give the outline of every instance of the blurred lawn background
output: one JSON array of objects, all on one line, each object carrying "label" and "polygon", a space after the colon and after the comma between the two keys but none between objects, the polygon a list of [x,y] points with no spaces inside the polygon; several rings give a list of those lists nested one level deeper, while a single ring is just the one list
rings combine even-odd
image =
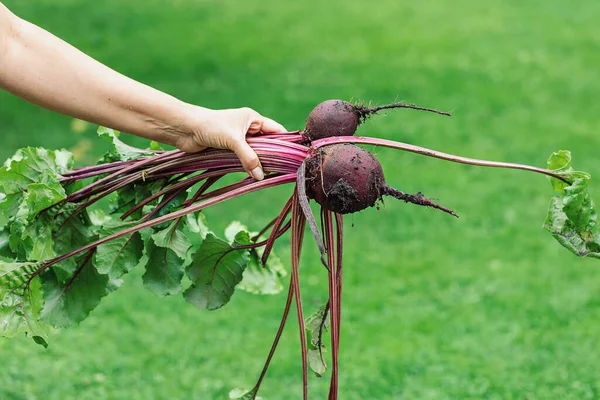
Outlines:
[{"label": "blurred lawn background", "polygon": [[[600,2],[546,0],[481,2],[473,0],[410,2],[394,0],[329,2],[146,0],[88,2],[81,0],[4,0],[12,11],[52,32],[120,72],[188,101],[213,108],[249,106],[293,129],[300,129],[313,106],[329,97],[387,103],[398,99],[454,112],[452,119],[408,110],[392,111],[362,126],[359,134],[397,140],[467,156],[543,166],[551,151],[571,149],[577,167],[600,177],[600,118]],[[381,211],[371,209],[346,218],[345,289],[341,351],[341,399],[591,399],[600,398],[600,261],[576,259],[541,229],[551,191],[547,178],[523,172],[469,167],[385,149],[375,149],[390,184],[410,193],[420,190],[461,214],[458,220],[444,214],[388,200]],[[130,275],[123,288],[106,299],[80,327],[55,333],[47,350],[25,339],[0,340],[0,399],[224,399],[231,388],[253,386],[277,328],[285,296],[258,297],[238,292],[228,306],[212,313],[199,311],[179,297],[159,300],[141,286],[140,271]],[[92,164],[105,148],[92,125],[82,125],[0,92],[0,131],[5,144],[0,149],[2,160],[24,145],[72,149],[81,164]],[[261,393],[267,399],[294,399],[302,397],[297,325],[289,324]],[[206,212],[216,232],[234,217],[257,229],[266,223],[292,190],[288,187],[245,197]],[[326,299],[326,275],[309,238],[301,271],[306,311],[312,311]],[[324,379],[311,378],[312,398],[326,398],[329,375]],[[286,237],[277,249],[285,260],[289,256]]]}]

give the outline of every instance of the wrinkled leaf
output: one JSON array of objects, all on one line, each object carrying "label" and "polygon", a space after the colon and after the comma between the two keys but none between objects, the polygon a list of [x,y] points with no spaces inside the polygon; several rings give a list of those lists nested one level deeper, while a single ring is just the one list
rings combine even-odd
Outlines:
[{"label": "wrinkled leaf", "polygon": [[551,199],[548,214],[543,228],[550,232],[559,243],[578,256],[600,258],[600,233],[597,223],[598,216],[594,203],[589,194],[589,187],[590,175],[573,169],[571,163],[571,154],[567,151],[561,151],[552,154],[548,161],[548,168],[557,172],[571,182],[571,185],[551,177],[553,187],[559,194]]},{"label": "wrinkled leaf", "polygon": [[145,149],[140,149],[126,144],[119,139],[120,132],[109,128],[101,127],[97,130],[98,136],[111,142],[114,148],[104,157],[104,161],[126,161],[138,159],[138,158],[152,156],[156,154],[153,150]]},{"label": "wrinkled leaf", "polygon": [[144,251],[146,262],[146,271],[142,277],[144,285],[147,289],[156,295],[162,297],[170,295],[175,295],[181,292],[182,288],[181,281],[184,275],[186,262],[179,257],[175,252],[168,248],[157,246],[152,240],[148,240],[145,245]]},{"label": "wrinkled leaf", "polygon": [[3,229],[0,229],[0,260],[9,262],[16,259],[16,255],[10,248],[9,243],[10,233]]},{"label": "wrinkled leaf", "polygon": [[323,355],[327,351],[323,348],[319,349],[309,348],[307,353],[308,357],[309,365],[311,369],[315,374],[319,378],[323,376],[326,372],[327,368]]},{"label": "wrinkled leaf", "polygon": [[[5,161],[4,165],[0,170],[0,180],[4,188],[12,192],[16,191],[18,187],[23,188],[23,184],[36,183],[47,183],[55,181],[59,178],[61,174],[70,170],[73,165],[73,158],[71,153],[65,150],[59,150],[53,151],[42,148],[27,147],[17,151],[14,156]],[[11,180],[6,179],[2,175],[5,171],[9,171],[14,174]]]},{"label": "wrinkled leaf", "polygon": [[42,319],[55,327],[68,327],[77,324],[85,319],[93,309],[97,307],[103,297],[116,288],[118,282],[109,280],[108,275],[99,274],[90,259],[66,284],[59,282],[54,271],[50,270],[42,274],[42,286],[46,303],[42,311]]},{"label": "wrinkled leaf", "polygon": [[186,222],[184,230],[193,247],[197,249],[210,231],[207,224],[206,219],[203,213],[197,212],[198,213],[187,214],[185,218]]},{"label": "wrinkled leaf", "polygon": [[264,248],[260,248],[250,252],[248,267],[244,270],[243,278],[237,288],[253,294],[262,295],[272,295],[277,294],[283,291],[284,287],[281,281],[282,277],[286,276],[287,272],[284,268],[283,264],[279,258],[272,252],[269,256],[267,263],[263,268],[261,262],[261,258]]},{"label": "wrinkled leaf", "polygon": [[[95,237],[89,229],[90,221],[85,210],[81,211],[76,215],[72,215],[77,206],[73,204],[56,205],[34,217],[29,221],[25,219],[18,219],[11,224],[9,242],[11,250],[20,259],[30,261],[42,261],[51,259],[59,255],[67,253],[86,244]],[[72,274],[78,265],[75,257],[61,262],[54,267],[62,281]]]},{"label": "wrinkled leaf", "polygon": [[[81,211],[75,215],[72,213],[77,209],[77,205],[73,204],[66,204],[56,211],[53,221],[54,226],[53,231],[54,250],[57,255],[62,255],[81,247],[95,240],[97,237],[91,228],[92,226],[91,221],[86,210]],[[65,282],[73,274],[84,258],[86,254],[82,254],[62,261],[52,267],[56,273],[60,282]]]},{"label": "wrinkled leaf", "polygon": [[66,194],[59,182],[60,175],[72,167],[72,154],[66,151],[50,151],[45,149],[28,147],[17,151],[14,156],[6,161],[0,171],[0,225],[5,227],[5,231],[10,233],[9,243],[11,251],[20,259],[31,261],[44,260],[55,256],[52,236],[53,222],[53,214],[47,211],[40,213],[66,198]]},{"label": "wrinkled leaf", "polygon": [[241,281],[244,270],[248,262],[248,250],[234,250],[234,246],[250,244],[248,232],[242,231],[236,235],[233,246],[211,234],[207,235],[186,271],[193,284],[185,291],[184,296],[187,301],[201,309],[215,310],[226,304],[234,293],[235,286]]},{"label": "wrinkled leaf", "polygon": [[[183,191],[167,202],[166,204],[162,205],[160,209],[153,215],[152,219],[161,217],[172,212],[176,211],[187,198],[187,192]],[[168,226],[171,222],[166,222],[161,224],[155,225],[155,228],[162,229]]]},{"label": "wrinkled leaf", "polygon": [[[225,237],[225,238],[228,242],[233,243],[238,233],[243,231],[248,232],[249,232],[249,229],[239,221],[232,221],[225,229],[224,233]],[[253,235],[249,233],[249,235],[249,236]]]},{"label": "wrinkled leaf", "polygon": [[9,243],[12,251],[16,253],[20,259],[31,261],[39,261],[48,260],[55,257],[56,253],[54,249],[53,230],[53,224],[52,217],[49,213],[44,213],[33,219],[31,223],[24,221],[18,220],[11,224]]},{"label": "wrinkled leaf", "polygon": [[184,223],[176,220],[170,223],[168,227],[154,233],[146,240],[144,252],[145,256],[146,273],[142,276],[145,287],[158,296],[176,295],[182,290],[181,281],[185,272],[185,268],[191,261],[191,256],[189,252],[191,248],[191,243],[187,238],[183,231]]},{"label": "wrinkled leaf", "polygon": [[322,339],[325,332],[329,331],[329,320],[327,312],[329,306],[325,304],[312,314],[305,319],[305,329],[307,333],[309,362],[311,368],[316,375],[320,377],[324,374],[327,368],[323,355],[325,352],[325,347]]},{"label": "wrinkled leaf", "polygon": [[[126,211],[131,207],[153,195],[162,189],[166,181],[165,179],[160,179],[156,180],[140,181],[118,190],[116,196],[112,198],[111,213],[122,213]],[[157,203],[157,200],[154,200],[141,209],[137,210],[128,218],[133,219],[139,219],[142,215],[144,213],[151,211]]]},{"label": "wrinkled leaf", "polygon": [[182,227],[183,223],[177,220],[170,222],[169,226],[152,234],[151,236],[155,244],[160,247],[170,248],[176,255],[182,259],[185,259],[191,244],[183,232]]},{"label": "wrinkled leaf", "polygon": [[[61,173],[68,171],[72,166],[73,162],[71,153],[64,151],[52,151],[41,148],[28,147],[18,150],[13,157],[9,158],[0,169],[0,212],[0,226],[4,226],[16,216],[27,219],[35,215],[39,211],[65,198],[64,190],[58,181]],[[24,219],[20,223],[25,224]]]},{"label": "wrinkled leaf", "polygon": [[[284,288],[280,278],[285,277],[287,273],[279,257],[272,250],[266,265],[262,267],[261,258],[264,252],[264,246],[250,251],[248,266],[244,272],[242,281],[238,284],[237,288],[253,294],[262,295],[271,295],[280,293]],[[232,241],[235,236],[238,232],[248,230],[246,226],[237,221],[233,221],[225,230],[225,235],[228,240]],[[250,233],[251,238],[258,233]],[[265,240],[261,236],[258,241]]]},{"label": "wrinkled leaf", "polygon": [[148,150],[155,151],[160,151],[164,150],[161,145],[161,144],[153,140],[152,142],[151,140]]},{"label": "wrinkled leaf", "polygon": [[99,209],[94,209],[88,211],[89,218],[92,225],[101,226],[109,223],[113,218],[113,216],[106,214],[103,210]]},{"label": "wrinkled leaf", "polygon": [[30,219],[34,218],[37,214],[43,210],[47,209],[65,199],[66,198],[66,194],[62,186],[57,182],[52,182],[47,184],[33,183],[27,186],[27,190],[24,196],[24,203],[27,207],[27,218]]},{"label": "wrinkled leaf", "polygon": [[28,281],[39,265],[32,263],[10,263],[0,262],[0,337],[14,337],[25,332],[37,342],[47,347],[47,328],[39,322],[40,314],[43,304],[43,297],[39,277],[34,278],[27,286]]},{"label": "wrinkled leaf", "polygon": [[256,390],[254,389],[250,390],[238,388],[235,388],[229,392],[228,398],[231,400],[262,400],[262,397],[258,396],[256,396]]},{"label": "wrinkled leaf", "polygon": [[[107,275],[112,279],[117,279],[127,273],[138,264],[142,256],[143,244],[139,232],[123,236],[98,246],[94,258],[94,263],[98,272]],[[114,234],[136,225],[136,222],[123,222],[119,220],[111,220],[99,229],[99,234],[100,238]]]},{"label": "wrinkled leaf", "polygon": [[6,227],[14,218],[17,214],[19,210],[23,196],[23,192],[19,191],[21,192],[8,194],[0,192],[0,227]]}]

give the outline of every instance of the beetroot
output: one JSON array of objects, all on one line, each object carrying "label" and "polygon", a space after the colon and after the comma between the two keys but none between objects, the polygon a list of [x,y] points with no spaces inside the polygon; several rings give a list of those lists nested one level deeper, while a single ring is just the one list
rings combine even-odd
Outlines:
[{"label": "beetroot", "polygon": [[336,144],[317,149],[307,160],[306,167],[306,195],[326,209],[341,214],[354,213],[375,205],[385,195],[392,196],[403,201],[425,206],[436,208],[456,216],[454,212],[435,203],[425,197],[420,193],[413,195],[404,193],[389,186],[385,181],[382,167],[376,158],[369,152],[353,144]]},{"label": "beetroot", "polygon": [[304,136],[308,142],[319,139],[335,136],[353,136],[359,125],[371,116],[384,109],[399,108],[407,108],[432,112],[448,116],[452,115],[451,114],[433,109],[420,107],[413,104],[397,103],[374,107],[370,107],[360,104],[354,105],[348,102],[341,100],[326,100],[315,107],[309,115],[306,121],[306,127],[304,132]]},{"label": "beetroot", "polygon": [[348,102],[340,100],[328,100],[321,103],[314,108],[309,115],[306,121],[305,137],[310,141],[322,138],[334,136],[353,136],[360,122],[360,115],[355,110],[354,106]]}]

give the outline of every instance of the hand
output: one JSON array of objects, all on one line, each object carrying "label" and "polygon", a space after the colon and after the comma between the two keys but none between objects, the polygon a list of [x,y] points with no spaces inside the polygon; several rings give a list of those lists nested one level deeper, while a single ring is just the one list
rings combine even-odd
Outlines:
[{"label": "hand", "polygon": [[208,146],[233,150],[249,174],[259,180],[265,178],[259,159],[245,139],[247,134],[284,132],[285,128],[271,119],[265,118],[250,108],[212,110],[188,104],[155,89],[124,76],[105,66],[40,28],[15,16],[0,2],[0,87],[43,107],[77,118],[167,144],[176,146],[183,151],[192,152],[199,151]]},{"label": "hand", "polygon": [[246,135],[260,133],[276,133],[287,132],[283,126],[271,119],[262,116],[255,111],[249,108],[214,110],[193,106],[188,117],[189,121],[185,123],[187,134],[180,136],[175,145],[181,150],[187,152],[196,152],[208,147],[233,150],[240,160],[245,170],[257,180],[263,180],[264,174],[258,156],[246,141]]}]

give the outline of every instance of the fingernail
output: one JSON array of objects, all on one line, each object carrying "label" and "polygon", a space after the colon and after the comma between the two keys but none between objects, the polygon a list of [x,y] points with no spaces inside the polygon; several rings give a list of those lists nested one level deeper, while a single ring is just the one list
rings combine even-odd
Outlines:
[{"label": "fingernail", "polygon": [[260,180],[259,181],[264,179],[264,175],[263,170],[259,167],[255,167],[251,172],[251,174],[256,180]]}]

